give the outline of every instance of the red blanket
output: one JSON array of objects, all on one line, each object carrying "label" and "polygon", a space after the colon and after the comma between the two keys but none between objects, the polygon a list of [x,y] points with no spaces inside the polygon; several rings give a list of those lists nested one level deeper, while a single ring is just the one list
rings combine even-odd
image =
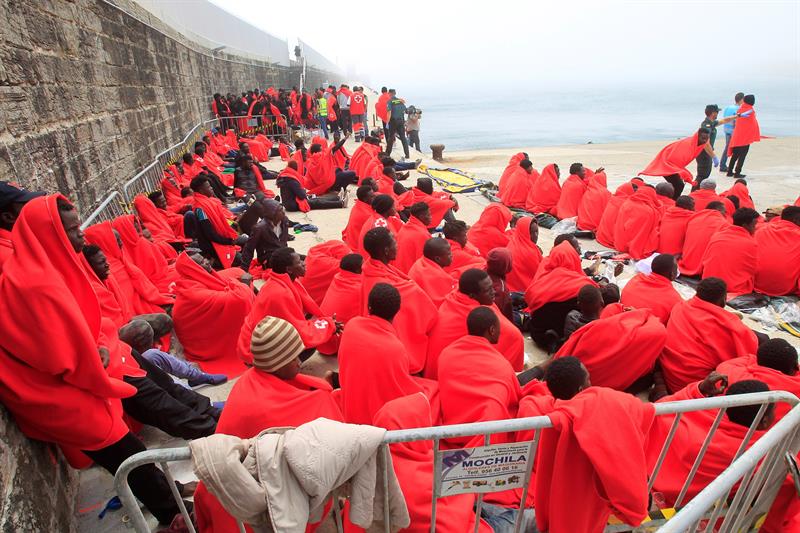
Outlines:
[{"label": "red blanket", "polygon": [[342,231],[342,239],[352,250],[357,252],[361,250],[362,243],[359,240],[360,234],[365,222],[374,212],[370,204],[357,200],[350,212],[348,222],[346,226]]},{"label": "red blanket", "polygon": [[138,268],[142,271],[161,293],[168,294],[173,292],[173,286],[178,277],[174,265],[169,265],[157,245],[141,236],[134,225],[134,215],[124,215],[113,220],[112,225],[120,235],[125,250]]},{"label": "red blanket", "polygon": [[534,185],[539,177],[539,173],[534,169],[530,173],[518,165],[506,178],[503,188],[499,188],[497,196],[507,206],[521,209],[525,208],[526,200],[529,191]]},{"label": "red blanket", "polygon": [[[752,354],[727,360],[718,365],[717,371],[722,374],[728,376],[728,383],[733,383],[744,380],[758,380],[767,384],[770,390],[786,391],[800,397],[800,374],[788,375],[778,370],[759,365],[756,356]],[[782,418],[791,408],[786,402],[776,403],[776,420]]]},{"label": "red blanket", "polygon": [[581,199],[577,214],[577,225],[579,229],[586,230],[595,230],[598,226],[611,196],[611,192],[607,189],[607,177],[605,172],[600,172],[587,179],[588,185],[586,190]]},{"label": "red blanket", "polygon": [[519,167],[519,163],[525,158],[525,154],[523,152],[519,152],[511,157],[501,176],[498,181],[498,190],[505,190],[506,182],[511,174]]},{"label": "red blanket", "polygon": [[154,241],[175,242],[181,242],[185,241],[183,221],[183,216],[175,213],[158,209],[149,198],[143,195],[137,195],[134,199],[133,203],[137,214],[144,225],[150,232]]},{"label": "red blanket", "polygon": [[253,358],[250,348],[250,344],[253,330],[264,317],[271,316],[281,318],[291,323],[299,333],[306,348],[315,348],[323,354],[332,354],[337,352],[339,338],[335,331],[335,325],[332,318],[324,316],[319,308],[300,283],[292,280],[288,274],[277,274],[270,271],[256,298],[253,306],[243,323],[238,340],[238,354],[247,363],[251,363]]},{"label": "red blanket", "polygon": [[[61,221],[56,201],[60,194],[34,198],[26,204],[16,221],[12,233],[14,253],[5,263],[0,281],[0,309],[5,320],[0,323],[0,400],[11,411],[18,426],[29,437],[61,445],[73,464],[86,464],[77,460],[77,450],[97,450],[115,443],[129,431],[122,418],[122,408],[118,399],[134,395],[136,388],[108,375],[101,362],[97,349],[105,344],[101,337],[101,310],[89,279],[69,241]],[[105,346],[113,353],[114,346]]]},{"label": "red blanket", "polygon": [[[705,189],[698,189],[698,190],[691,192],[689,196],[695,200],[695,211],[699,212],[705,209],[709,203],[716,201],[723,201],[723,198],[714,191]],[[727,215],[732,215],[732,212],[726,208]]]},{"label": "red blanket", "polygon": [[657,251],[663,254],[679,255],[682,252],[688,223],[696,212],[675,206],[676,207],[668,207],[662,216],[659,228],[659,245]]},{"label": "red blanket", "polygon": [[611,514],[627,524],[635,526],[643,521],[648,512],[647,465],[644,449],[649,430],[654,421],[654,408],[631,395],[599,387],[590,387],[568,401],[557,401],[553,412],[549,415],[554,427],[543,431],[537,456],[535,493],[537,526],[539,530],[551,533],[602,533]]},{"label": "red blanket", "polygon": [[2,272],[3,265],[13,253],[13,245],[11,239],[11,232],[7,230],[0,228],[0,275]]},{"label": "red blanket", "polygon": [[705,252],[711,237],[718,231],[728,225],[726,217],[716,210],[706,209],[694,214],[687,224],[682,254],[678,264],[680,272],[685,275],[696,276],[702,272],[702,263]]},{"label": "red blanket", "polygon": [[486,263],[480,252],[475,246],[468,242],[463,246],[459,243],[452,240],[448,240],[451,246],[451,251],[453,258],[452,263],[444,269],[455,279],[458,280],[463,272],[471,268],[485,269]]},{"label": "red blanket", "polygon": [[656,273],[647,274],[637,273],[625,286],[622,291],[620,303],[624,305],[639,309],[649,309],[662,323],[666,325],[673,307],[683,301],[681,297],[670,280]]},{"label": "red blanket", "polygon": [[252,308],[255,296],[251,288],[238,281],[214,271],[208,272],[193,261],[186,253],[181,253],[176,263],[176,269],[180,277],[176,284],[176,299],[172,314],[175,330],[185,350],[186,358],[199,364],[204,371],[211,373],[222,373],[231,377],[239,374],[246,369],[238,356],[236,346],[243,323]]},{"label": "red blanket", "polygon": [[114,292],[97,277],[85,257],[81,256],[80,258],[82,266],[88,277],[99,303],[102,317],[111,321],[118,329],[125,325],[133,315],[123,312],[122,305],[118,301]]},{"label": "red blanket", "polygon": [[512,255],[512,270],[507,274],[506,281],[510,291],[524,292],[532,281],[542,260],[542,253],[536,243],[531,240],[530,227],[533,219],[529,217],[523,217],[517,223],[507,246]]},{"label": "red blanket", "polygon": [[387,219],[373,210],[364,223],[359,233],[358,239],[359,249],[366,258],[366,252],[363,252],[363,243],[366,233],[373,228],[381,227],[385,227],[393,234],[396,239],[400,230],[404,225],[403,221],[397,216],[391,216]]},{"label": "red blanket", "polygon": [[397,233],[397,257],[394,264],[398,269],[405,273],[408,273],[413,264],[422,257],[424,245],[431,237],[427,227],[415,217],[411,216],[407,223],[403,225]]},{"label": "red blanket", "polygon": [[747,186],[741,183],[735,183],[732,187],[722,193],[722,197],[733,196],[739,198],[739,207],[747,207],[755,210],[755,206]]},{"label": "red blanket", "polygon": [[[280,427],[296,427],[321,417],[333,420],[343,421],[342,415],[333,397],[330,385],[325,380],[299,373],[294,379],[286,381],[251,367],[240,377],[229,394],[223,414],[218,421],[217,432],[242,438],[253,438],[264,429]],[[222,506],[217,499],[201,484],[196,491],[194,500],[197,525],[200,531],[212,533],[224,533],[237,531],[235,520]],[[256,402],[253,398],[269,398],[269,402]],[[306,530],[313,531],[314,527]]]},{"label": "red blanket", "polygon": [[610,248],[614,248],[615,227],[619,210],[625,200],[635,192],[631,183],[629,182],[620,186],[609,199],[596,230],[596,238],[599,243]]},{"label": "red blanket", "polygon": [[580,257],[570,243],[565,241],[553,248],[548,256],[542,260],[534,280],[525,291],[525,299],[531,312],[550,302],[561,302],[576,297],[580,289],[586,285],[598,285],[582,271]]},{"label": "red blanket", "polygon": [[362,269],[363,275],[361,296],[360,300],[361,314],[365,316],[369,313],[367,307],[369,293],[374,285],[378,283],[387,283],[392,285],[399,291],[401,298],[401,307],[393,322],[394,327],[400,340],[408,351],[410,372],[416,374],[424,370],[429,338],[437,319],[438,311],[428,295],[409,277],[390,265],[386,265],[374,259],[366,259]]},{"label": "red blanket", "polygon": [[387,402],[411,394],[423,392],[431,403],[434,421],[438,423],[439,411],[438,384],[434,381],[411,376],[409,355],[392,324],[376,316],[365,316],[352,319],[343,333],[339,353],[339,369],[342,392],[342,407],[345,419],[348,423],[367,424],[372,422],[375,415]]},{"label": "red blanket", "polygon": [[741,116],[736,119],[734,130],[728,148],[728,155],[731,156],[733,147],[746,146],[761,140],[760,129],[755,110],[752,105],[744,103],[739,108],[738,113],[742,114],[751,111],[750,115],[746,116]]},{"label": "red blanket", "polygon": [[506,229],[512,218],[512,212],[505,206],[498,203],[492,203],[485,208],[481,214],[478,220],[468,231],[468,241],[480,251],[481,255],[485,257],[491,249],[499,247],[506,247],[509,239],[506,233]]},{"label": "red blanket", "polygon": [[575,331],[560,348],[555,357],[574,356],[581,360],[589,372],[593,385],[624,391],[638,379],[651,372],[666,342],[666,329],[656,316],[647,309],[639,309],[620,313],[595,320]]},{"label": "red blanket", "polygon": [[455,203],[447,192],[435,191],[430,195],[414,186],[410,191],[411,193],[411,204],[418,202],[423,202],[427,204],[431,212],[431,224],[427,227],[432,228],[438,227],[441,223],[446,212],[455,207]]},{"label": "red blanket", "polygon": [[554,164],[549,164],[543,170],[540,176],[534,183],[528,193],[525,204],[525,209],[530,212],[534,213],[547,212],[545,213],[555,214],[557,204],[560,198],[561,192],[561,186],[560,186]]},{"label": "red blanket", "polygon": [[657,249],[659,242],[659,236],[658,232],[662,214],[661,207],[653,188],[649,187],[641,187],[624,202],[618,212],[614,233],[614,249],[627,253],[636,260],[648,257]]},{"label": "red blanket", "polygon": [[582,179],[577,175],[571,174],[567,178],[562,186],[561,193],[556,208],[556,217],[561,219],[577,217],[583,197],[587,190],[588,186],[587,182]]},{"label": "red blanket", "polygon": [[[467,335],[467,317],[472,310],[481,305],[476,301],[455,289],[445,300],[439,309],[438,316],[438,321],[430,337],[430,343],[428,349],[428,360],[425,369],[425,376],[435,380],[439,378],[438,364],[441,352],[456,340]],[[500,322],[500,338],[496,348],[508,361],[515,371],[522,371],[524,362],[524,341],[521,333],[500,311],[494,303],[490,307],[498,317]]]},{"label": "red blanket", "polygon": [[334,276],[322,302],[320,306],[322,312],[324,316],[330,316],[341,322],[346,324],[354,317],[360,315],[360,300],[362,281],[362,276],[348,271],[340,270]]},{"label": "red blanket", "polygon": [[800,226],[786,220],[778,219],[762,226],[755,234],[758,254],[754,286],[756,291],[772,296],[777,296],[791,294],[800,294],[800,286],[798,282],[800,278]]},{"label": "red blanket", "polygon": [[426,257],[422,256],[411,267],[408,274],[431,299],[436,307],[439,308],[445,299],[457,286],[457,281],[440,266]]},{"label": "red blanket", "polygon": [[[219,199],[208,197],[199,193],[192,196],[194,209],[201,208],[210,221],[216,233],[223,237],[232,239],[236,239],[238,235],[228,222],[229,216],[229,212],[222,204]],[[223,268],[230,268],[233,262],[237,249],[235,245],[226,245],[215,243],[211,243]]]},{"label": "red blanket", "polygon": [[305,177],[307,192],[316,195],[322,195],[328,192],[335,182],[335,169],[333,161],[329,151],[327,147],[323,147],[322,151],[310,155],[306,163],[307,168]]},{"label": "red blanket", "polygon": [[661,357],[661,363],[666,383],[670,391],[677,391],[690,383],[702,380],[724,360],[755,353],[758,343],[754,332],[742,323],[737,316],[715,305],[695,297],[674,307],[667,325],[667,341]]},{"label": "red blanket", "polygon": [[667,176],[675,174],[679,174],[684,181],[690,183],[694,180],[691,172],[685,168],[704,150],[705,144],[698,144],[698,134],[696,131],[692,136],[670,143],[658,153],[645,169],[638,173],[641,175],[650,176]]},{"label": "red blanket", "polygon": [[753,290],[759,252],[756,240],[746,229],[739,226],[729,225],[711,236],[702,261],[702,278],[714,277],[721,278],[726,282],[728,291],[730,297],[751,293]]},{"label": "red blanket", "polygon": [[305,262],[306,272],[301,281],[302,285],[317,305],[321,304],[330,285],[333,277],[338,271],[341,258],[351,253],[351,249],[342,241],[331,240],[312,246],[308,251]]}]

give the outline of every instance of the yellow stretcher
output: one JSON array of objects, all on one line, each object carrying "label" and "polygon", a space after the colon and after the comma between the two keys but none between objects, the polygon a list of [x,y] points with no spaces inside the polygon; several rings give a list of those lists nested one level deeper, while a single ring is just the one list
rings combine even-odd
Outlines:
[{"label": "yellow stretcher", "polygon": [[449,168],[441,169],[428,167],[421,163],[417,168],[417,171],[423,173],[429,177],[445,191],[451,193],[464,193],[471,192],[493,185],[492,183],[475,177],[467,173],[457,169]]}]

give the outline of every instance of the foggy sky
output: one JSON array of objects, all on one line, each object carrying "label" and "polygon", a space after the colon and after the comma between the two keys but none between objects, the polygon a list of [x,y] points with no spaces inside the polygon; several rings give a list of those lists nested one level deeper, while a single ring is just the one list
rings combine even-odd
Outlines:
[{"label": "foggy sky", "polygon": [[485,91],[493,88],[519,90],[528,87],[573,86],[583,88],[628,85],[657,86],[746,81],[775,82],[794,85],[800,92],[800,1],[725,1],[587,2],[571,0],[484,1],[476,2],[425,0],[378,1],[266,2],[255,0],[211,0],[216,4],[260,28],[294,42],[298,36],[339,65],[367,75],[373,87],[388,84],[405,90],[450,89]]}]

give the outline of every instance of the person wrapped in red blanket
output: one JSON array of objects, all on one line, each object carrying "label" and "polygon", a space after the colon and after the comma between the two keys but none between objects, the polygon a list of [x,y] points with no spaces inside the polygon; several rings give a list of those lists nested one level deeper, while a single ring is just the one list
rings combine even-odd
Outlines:
[{"label": "person wrapped in red blanket", "polygon": [[659,242],[659,236],[658,232],[662,214],[661,206],[654,187],[647,185],[643,185],[620,206],[614,230],[614,249],[621,252],[626,252],[637,261],[650,256],[657,249]]},{"label": "person wrapped in red blanket", "polygon": [[482,256],[486,256],[491,249],[499,247],[505,247],[508,245],[509,237],[506,232],[508,225],[512,218],[512,213],[506,206],[498,203],[492,203],[485,208],[481,214],[478,220],[469,230],[467,236],[469,242],[478,249]]},{"label": "person wrapped in red blanket", "polygon": [[253,305],[255,298],[253,290],[239,279],[244,273],[240,268],[227,271],[213,271],[209,261],[198,254],[192,256],[182,253],[176,263],[176,269],[180,277],[176,284],[176,300],[172,315],[175,330],[184,348],[187,359],[198,363],[205,372],[219,373],[234,377],[246,369],[237,353],[236,345],[242,325]]},{"label": "person wrapped in red blanket", "polygon": [[340,261],[343,257],[351,253],[351,249],[342,241],[331,240],[312,246],[309,250],[305,258],[306,271],[301,283],[310,296],[317,304],[321,305],[334,276],[338,270]]},{"label": "person wrapped in red blanket", "polygon": [[143,237],[139,232],[140,225],[133,215],[124,215],[112,220],[112,227],[118,232],[125,250],[128,256],[156,287],[162,294],[171,294],[174,289],[173,285],[178,278],[174,265],[169,264],[157,245]]},{"label": "person wrapped in red blanket", "polygon": [[438,309],[446,298],[456,287],[457,283],[451,275],[445,271],[452,261],[451,246],[447,240],[439,238],[430,238],[424,243],[423,254],[411,267],[408,274],[431,299]]},{"label": "person wrapped in red blanket", "polygon": [[168,210],[165,198],[161,191],[156,191],[147,196],[137,195],[134,199],[134,208],[141,221],[150,232],[155,242],[180,243],[189,242],[185,237],[184,219],[183,215],[172,212]]},{"label": "person wrapped in red blanket", "polygon": [[467,317],[472,310],[480,306],[487,306],[497,315],[500,325],[500,336],[497,349],[504,356],[515,371],[522,371],[524,363],[524,342],[521,332],[500,311],[494,303],[494,291],[491,277],[484,271],[470,268],[461,276],[457,290],[452,292],[444,301],[438,311],[438,320],[430,336],[425,371],[425,376],[434,379],[449,379],[439,373],[439,359],[442,351],[454,341],[467,334]]},{"label": "person wrapped in red blanket", "polygon": [[614,248],[615,228],[619,210],[622,205],[638,188],[644,182],[634,179],[629,182],[622,184],[609,199],[600,219],[596,231],[596,238],[599,243],[610,248]]},{"label": "person wrapped in red blanket", "polygon": [[458,204],[455,197],[443,191],[435,191],[433,188],[433,182],[431,178],[423,177],[417,179],[417,185],[410,190],[414,202],[425,202],[429,206],[431,213],[431,220],[428,227],[433,228],[438,227],[442,222],[448,212],[458,211]]},{"label": "person wrapped in red blanket", "polygon": [[690,383],[701,380],[724,360],[755,353],[758,343],[755,333],[741,322],[736,315],[725,310],[727,287],[724,281],[717,278],[706,278],[698,284],[696,296],[687,301],[680,303],[673,308],[667,327],[667,340],[660,361],[668,391],[676,392]]},{"label": "person wrapped in red blanket", "polygon": [[342,231],[342,239],[352,250],[357,251],[361,249],[361,245],[359,241],[361,235],[361,231],[367,219],[372,215],[373,210],[371,205],[376,193],[370,185],[360,185],[356,191],[356,195],[357,199],[350,212],[347,224]]},{"label": "person wrapped in red blanket", "polygon": [[800,206],[789,206],[784,208],[779,219],[774,219],[757,230],[755,237],[758,251],[758,255],[754,285],[756,291],[772,296],[778,296],[790,294],[800,295]]},{"label": "person wrapped in red blanket", "polygon": [[372,200],[372,212],[365,221],[358,235],[358,246],[354,249],[360,252],[364,251],[363,247],[364,239],[368,231],[375,228],[387,228],[396,239],[400,230],[404,225],[403,221],[397,214],[396,204],[392,196],[384,194],[379,194]]},{"label": "person wrapped in red blanket", "polygon": [[746,156],[752,143],[759,142],[761,138],[760,129],[755,110],[753,107],[755,103],[755,96],[751,94],[744,96],[743,101],[737,113],[737,118],[732,136],[728,145],[728,153],[729,157],[727,177],[743,178],[742,169]]},{"label": "person wrapped in red blanket", "polygon": [[539,232],[539,225],[534,217],[524,217],[519,219],[512,233],[508,246],[512,256],[512,268],[506,277],[509,291],[524,292],[533,280],[543,257],[541,250],[537,245]]},{"label": "person wrapped in red blanket", "polygon": [[759,252],[756,240],[753,236],[760,214],[753,209],[749,208],[740,208],[733,213],[733,224],[725,227],[711,237],[704,253],[702,263],[702,278],[720,278],[726,282],[730,298],[745,294],[750,294],[753,290]]},{"label": "person wrapped in red blanket", "polygon": [[511,174],[514,173],[519,166],[520,162],[524,159],[529,159],[528,154],[524,152],[519,152],[511,157],[508,163],[500,177],[498,181],[498,190],[505,190],[506,182]]},{"label": "person wrapped in red blanket", "polygon": [[506,178],[503,183],[503,187],[499,187],[497,195],[504,205],[515,208],[524,209],[528,193],[540,177],[530,160],[526,158],[520,161],[517,168],[512,171]]},{"label": "person wrapped in red blanket", "polygon": [[735,181],[732,187],[722,193],[722,196],[726,198],[730,196],[734,196],[739,199],[739,207],[747,207],[755,209],[755,206],[749,191],[746,180],[740,178]]},{"label": "person wrapped in red blanket", "polygon": [[525,203],[525,209],[532,213],[547,213],[555,215],[556,211],[556,207],[561,195],[561,186],[559,183],[560,171],[559,166],[553,163],[548,165],[543,169],[541,174],[529,190]]},{"label": "person wrapped in red blanket", "polygon": [[345,325],[353,318],[360,315],[360,300],[362,281],[362,271],[363,257],[359,254],[352,253],[344,256],[340,261],[338,271],[334,276],[320,306],[323,315],[334,317]]},{"label": "person wrapped in red blanket", "polygon": [[694,179],[690,171],[686,168],[699,154],[705,150],[713,156],[713,150],[708,142],[710,137],[710,132],[706,128],[701,128],[691,136],[672,142],[662,149],[640,174],[647,176],[661,176],[674,186],[674,200],[681,195],[686,183],[692,183]]},{"label": "person wrapped in red blanket", "polygon": [[332,355],[338,351],[339,337],[343,327],[342,323],[331,317],[324,316],[318,306],[305,290],[299,280],[305,273],[305,265],[301,256],[292,248],[286,247],[275,250],[270,259],[270,272],[241,328],[239,335],[238,350],[239,356],[248,364],[252,359],[248,342],[256,325],[266,316],[274,316],[288,321],[295,327],[303,340],[306,350],[305,356],[310,356],[314,349],[325,355]]},{"label": "person wrapped in red blanket", "polygon": [[[553,533],[602,533],[611,514],[627,525],[637,526],[646,518],[648,510],[648,468],[645,445],[656,414],[652,404],[643,403],[634,396],[602,387],[591,386],[588,372],[575,357],[566,357],[555,361],[546,369],[545,380],[556,401],[549,415],[553,428],[542,430],[541,441],[536,459],[535,504],[538,530]],[[578,507],[569,503],[577,501],[582,502]]]},{"label": "person wrapped in red blanket", "polygon": [[[561,219],[577,217],[579,209],[582,199],[588,188],[588,178],[595,173],[590,170],[587,171],[581,163],[573,163],[570,167],[570,174],[564,182],[558,202],[556,206],[556,217]],[[599,168],[598,173],[603,172],[603,168]]]},{"label": "person wrapped in red blanket", "polygon": [[680,255],[683,249],[684,242],[688,223],[694,214],[694,200],[688,196],[681,196],[675,201],[675,206],[667,208],[662,216],[659,228],[659,243],[657,251],[662,254],[670,254],[674,256]]},{"label": "person wrapped in red blanket", "polygon": [[431,219],[430,209],[426,203],[422,202],[417,202],[409,208],[410,217],[406,223],[401,227],[396,236],[398,249],[397,258],[394,264],[396,268],[405,273],[408,273],[413,264],[422,256],[425,243],[432,237],[428,229]]},{"label": "person wrapped in red blanket", "polygon": [[387,283],[377,283],[371,288],[368,299],[368,315],[351,319],[343,334],[339,355],[339,368],[342,391],[342,405],[345,421],[351,423],[366,424],[371,422],[376,414],[387,402],[403,396],[420,392],[425,394],[431,405],[431,417],[437,424],[440,418],[439,411],[438,385],[435,381],[411,376],[409,354],[397,334],[393,322],[401,308],[401,292]]},{"label": "person wrapped in red blanket", "polygon": [[587,188],[581,199],[577,213],[577,227],[582,230],[589,230],[594,231],[598,226],[612,193],[607,189],[607,177],[604,171],[594,173],[587,180]]},{"label": "person wrapped in red blanket", "polygon": [[651,274],[639,272],[626,284],[622,291],[620,301],[622,305],[640,309],[648,309],[666,326],[672,309],[683,300],[672,283],[677,276],[677,263],[673,255],[667,254],[661,254],[654,258],[651,264]]},{"label": "person wrapped in red blanket", "polygon": [[712,202],[703,210],[695,213],[687,223],[684,242],[678,266],[682,275],[691,276],[697,276],[702,273],[703,259],[708,243],[713,235],[728,225],[725,215],[725,206],[720,202]]},{"label": "person wrapped in red blanket", "polygon": [[229,222],[233,217],[229,210],[214,195],[208,178],[204,176],[199,176],[192,180],[191,187],[195,194],[192,197],[194,211],[198,226],[198,242],[204,255],[214,261],[215,267],[226,269],[234,265],[237,261],[237,242],[241,242],[237,233],[231,226]]},{"label": "person wrapped in red blanket", "polygon": [[444,269],[455,279],[458,280],[463,272],[471,268],[486,269],[486,260],[475,246],[468,242],[468,232],[469,228],[465,222],[460,220],[447,221],[443,228],[443,234],[446,240],[450,243],[453,259],[450,265]]},{"label": "person wrapped in red blanket", "polygon": [[377,227],[367,232],[363,241],[364,251],[369,255],[362,268],[363,275],[361,297],[361,315],[368,314],[368,297],[375,283],[387,283],[393,286],[401,293],[401,307],[393,322],[393,326],[400,340],[408,351],[410,373],[417,374],[425,368],[429,339],[438,316],[438,311],[431,299],[414,281],[394,267],[389,263],[396,257],[397,244],[390,231],[384,227]]},{"label": "person wrapped in red blanket", "polygon": [[[300,373],[300,355],[304,349],[303,341],[298,333],[290,323],[277,317],[267,316],[262,319],[253,330],[249,350],[253,355],[253,367],[247,370],[237,381],[231,390],[215,433],[230,435],[245,439],[253,438],[266,429],[280,427],[296,427],[321,417],[340,422],[344,420],[333,394],[332,386],[325,380]],[[200,530],[211,533],[224,533],[236,531],[235,519],[224,509],[217,499],[201,483],[195,494],[195,512]],[[313,525],[305,530],[310,533],[317,529]],[[247,526],[248,533],[253,531]]]}]

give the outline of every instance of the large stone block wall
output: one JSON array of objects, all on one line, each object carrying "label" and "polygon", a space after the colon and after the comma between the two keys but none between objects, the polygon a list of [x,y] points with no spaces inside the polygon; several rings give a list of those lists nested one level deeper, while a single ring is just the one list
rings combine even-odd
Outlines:
[{"label": "large stone block wall", "polygon": [[[298,85],[300,76],[296,68],[278,66],[210,51],[188,40],[130,0],[6,0],[0,6],[0,72],[0,179],[14,179],[32,188],[61,191],[77,201],[84,215],[108,193],[154,159],[156,154],[180,139],[199,121],[210,117],[210,95],[216,92],[240,92],[243,88]],[[323,72],[310,71],[307,85],[341,81]]]}]

